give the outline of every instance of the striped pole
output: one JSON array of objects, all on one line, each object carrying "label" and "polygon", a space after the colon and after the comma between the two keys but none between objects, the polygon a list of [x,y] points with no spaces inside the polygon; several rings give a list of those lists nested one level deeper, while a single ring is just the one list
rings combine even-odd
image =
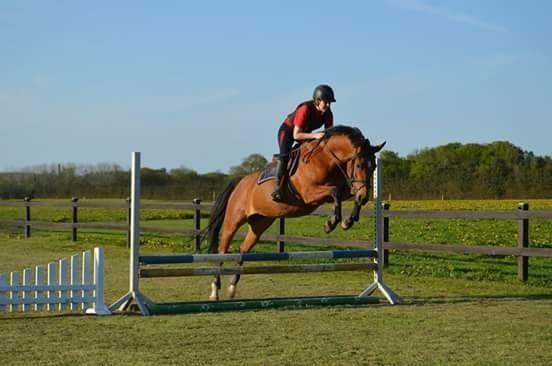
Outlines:
[{"label": "striped pole", "polygon": [[311,264],[285,265],[276,265],[241,267],[211,267],[189,268],[164,268],[140,269],[140,277],[148,278],[171,277],[202,276],[229,275],[264,274],[291,273],[306,273],[336,271],[344,271],[373,270],[376,268],[376,264],[367,262],[365,263],[337,263]]},{"label": "striped pole", "polygon": [[338,250],[334,251],[293,252],[262,253],[226,254],[200,254],[190,255],[186,254],[176,255],[162,255],[140,256],[139,259],[140,264],[148,265],[155,264],[170,264],[187,263],[210,262],[243,262],[266,261],[295,260],[329,259],[358,258],[373,258],[377,255],[377,251],[373,250]]}]

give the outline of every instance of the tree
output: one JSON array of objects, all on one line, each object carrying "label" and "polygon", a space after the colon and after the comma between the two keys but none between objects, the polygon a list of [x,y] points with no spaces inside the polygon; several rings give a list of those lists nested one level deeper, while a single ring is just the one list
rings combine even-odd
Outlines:
[{"label": "tree", "polygon": [[383,163],[384,181],[385,191],[392,193],[394,197],[402,197],[408,195],[410,170],[410,161],[402,158],[395,152],[388,150],[386,150],[381,153],[381,158]]},{"label": "tree", "polygon": [[232,176],[241,176],[246,175],[255,171],[258,171],[264,168],[268,161],[264,156],[257,153],[253,153],[248,156],[244,159],[243,159],[241,164],[230,168],[229,173]]}]

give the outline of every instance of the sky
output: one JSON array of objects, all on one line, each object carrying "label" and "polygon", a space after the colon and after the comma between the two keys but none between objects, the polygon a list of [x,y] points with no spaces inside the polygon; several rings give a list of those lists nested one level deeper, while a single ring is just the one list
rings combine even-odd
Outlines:
[{"label": "sky", "polygon": [[386,140],[386,148],[405,156],[423,148],[455,142],[484,144],[503,139],[538,155],[552,155],[552,29],[550,1],[473,0],[459,1],[412,0],[332,1],[101,1],[0,1],[0,172],[53,163],[97,164],[114,163],[128,169],[132,151],[142,151],[142,165],[154,168],[188,168],[201,172],[226,171],[254,152],[268,157],[277,152],[276,132],[285,116],[301,102],[309,99],[316,84],[327,83],[334,88],[337,101],[332,107],[335,123],[359,127],[374,144]]}]

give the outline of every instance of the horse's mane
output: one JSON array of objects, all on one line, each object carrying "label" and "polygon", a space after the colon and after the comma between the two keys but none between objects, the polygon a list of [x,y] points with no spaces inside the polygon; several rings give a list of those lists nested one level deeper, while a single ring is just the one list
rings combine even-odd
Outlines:
[{"label": "horse's mane", "polygon": [[341,125],[337,125],[326,130],[324,135],[323,140],[329,139],[334,136],[344,136],[348,137],[354,146],[358,147],[365,143],[366,140],[359,128]]}]

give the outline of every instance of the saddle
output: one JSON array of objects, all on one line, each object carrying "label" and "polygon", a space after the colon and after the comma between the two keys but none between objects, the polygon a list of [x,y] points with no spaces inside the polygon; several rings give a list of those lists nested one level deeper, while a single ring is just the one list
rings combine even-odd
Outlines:
[{"label": "saddle", "polygon": [[[263,169],[257,180],[257,184],[261,184],[269,180],[274,179],[276,172],[276,164],[277,154],[273,158]],[[286,173],[287,177],[291,177],[296,172],[299,161],[300,153],[299,145],[297,145],[290,151],[288,163],[286,169]]]}]

